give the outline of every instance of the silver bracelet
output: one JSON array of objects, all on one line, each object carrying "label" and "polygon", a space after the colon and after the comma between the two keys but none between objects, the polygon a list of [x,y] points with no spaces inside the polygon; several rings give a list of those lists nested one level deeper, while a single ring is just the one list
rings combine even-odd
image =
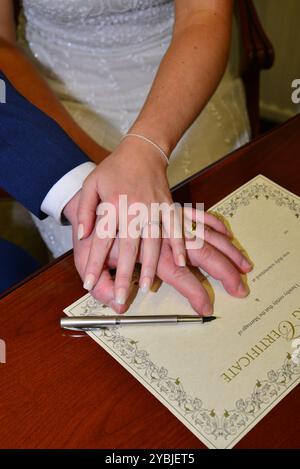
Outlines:
[{"label": "silver bracelet", "polygon": [[125,139],[127,137],[136,137],[141,139],[153,145],[160,153],[164,158],[166,160],[167,164],[169,164],[169,160],[167,155],[160,146],[148,138],[142,135],[134,133],[128,133],[124,135],[121,140]]}]

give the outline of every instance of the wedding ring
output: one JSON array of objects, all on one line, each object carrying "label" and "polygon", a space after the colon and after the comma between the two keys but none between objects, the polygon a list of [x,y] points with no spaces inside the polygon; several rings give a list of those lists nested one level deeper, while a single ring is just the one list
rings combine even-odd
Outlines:
[{"label": "wedding ring", "polygon": [[192,226],[190,230],[191,234],[195,234],[197,228],[197,224],[196,221],[192,220]]}]

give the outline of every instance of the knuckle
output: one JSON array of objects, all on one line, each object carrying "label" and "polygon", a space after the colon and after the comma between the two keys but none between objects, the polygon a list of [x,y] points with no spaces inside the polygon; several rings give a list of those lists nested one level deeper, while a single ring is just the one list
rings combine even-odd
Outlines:
[{"label": "knuckle", "polygon": [[206,225],[204,227],[204,238],[210,238],[212,233],[212,229]]},{"label": "knuckle", "polygon": [[156,264],[153,262],[147,262],[142,265],[141,277],[146,276],[150,276],[154,275],[154,274],[156,270]]},{"label": "knuckle", "polygon": [[128,288],[130,285],[131,278],[127,273],[123,273],[117,273],[115,282],[116,284],[116,288],[121,287],[123,287]]},{"label": "knuckle", "polygon": [[138,248],[138,244],[129,239],[125,239],[122,248],[126,254],[128,254],[133,257],[136,257]]},{"label": "knuckle", "polygon": [[233,287],[233,289],[237,289],[240,283],[240,275],[237,269],[229,262],[227,266],[226,265],[226,269],[220,279],[222,281],[226,281],[230,283]]},{"label": "knuckle", "polygon": [[213,255],[213,248],[206,243],[204,242],[203,246],[200,248],[199,252],[202,261],[206,261],[210,260]]},{"label": "knuckle", "polygon": [[196,310],[201,311],[203,308],[203,306],[209,303],[210,303],[209,298],[206,292],[202,290],[191,296],[190,301],[192,304],[196,309]]},{"label": "knuckle", "polygon": [[101,287],[97,288],[90,292],[92,294],[93,298],[97,300],[98,302],[106,304],[108,303],[108,300],[105,295],[103,291],[101,291]]},{"label": "knuckle", "polygon": [[107,238],[103,238],[101,237],[101,233],[99,234],[97,233],[97,249],[100,253],[100,251],[105,251],[106,253],[111,244],[111,239],[106,237]]},{"label": "knuckle", "polygon": [[113,192],[108,198],[107,202],[111,204],[116,208],[118,208],[119,204],[119,193],[115,191],[113,191]]},{"label": "knuckle", "polygon": [[74,256],[74,261],[75,267],[81,278],[83,279],[84,269],[84,265],[82,261],[76,256]]},{"label": "knuckle", "polygon": [[183,267],[179,267],[175,266],[177,267],[172,270],[172,277],[175,282],[183,280],[186,276],[188,272],[188,269]]},{"label": "knuckle", "polygon": [[98,261],[94,260],[90,260],[87,267],[86,271],[90,273],[95,275],[100,273],[100,266]]},{"label": "knuckle", "polygon": [[77,215],[81,217],[83,217],[85,212],[84,207],[84,202],[83,204],[82,200],[80,200],[78,206],[77,211]]},{"label": "knuckle", "polygon": [[238,294],[240,286],[240,281],[239,279],[235,279],[231,282],[230,286],[231,284],[231,290],[233,294]]},{"label": "knuckle", "polygon": [[98,222],[97,221],[96,226],[95,234],[93,242],[93,246],[95,246],[97,250],[102,250],[102,249],[106,250],[109,249],[113,239],[111,235],[108,235],[106,231],[103,228],[102,224]]}]

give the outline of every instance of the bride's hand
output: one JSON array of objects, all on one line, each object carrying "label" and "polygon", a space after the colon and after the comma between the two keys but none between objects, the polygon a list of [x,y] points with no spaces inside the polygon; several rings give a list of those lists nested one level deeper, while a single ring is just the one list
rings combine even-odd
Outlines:
[{"label": "bride's hand", "polygon": [[[89,290],[93,289],[99,278],[118,229],[120,240],[115,285],[115,300],[117,304],[125,304],[128,297],[130,284],[140,244],[140,236],[134,237],[122,232],[121,216],[126,217],[128,226],[133,217],[119,210],[119,196],[127,195],[127,208],[138,202],[143,203],[147,210],[147,219],[140,217],[140,228],[142,232],[149,219],[154,225],[160,222],[150,218],[150,207],[152,203],[160,203],[172,204],[172,199],[168,184],[166,173],[166,163],[156,148],[146,142],[136,138],[128,138],[123,140],[116,150],[102,162],[98,166],[85,180],[81,193],[78,211],[78,238],[88,237],[94,228],[96,209],[100,201],[99,209],[104,208],[103,203],[111,203],[116,212],[116,225],[109,237],[99,237],[96,230],[93,238],[84,276],[84,287]],[[141,288],[146,291],[151,287],[157,267],[161,246],[161,238],[148,237],[143,239],[142,246]],[[186,253],[183,239],[171,236],[170,241],[174,261],[177,266],[184,266],[186,262]]]},{"label": "bride's hand", "polygon": [[[248,293],[248,289],[244,285],[240,273],[248,273],[251,269],[251,265],[238,249],[234,246],[223,223],[212,215],[205,212],[204,217],[205,228],[204,233],[204,245],[198,249],[187,249],[188,264],[199,267],[221,282],[228,293],[236,297],[245,297]],[[178,267],[174,262],[169,240],[165,238],[162,242],[161,252],[157,268],[157,275],[165,282],[171,285],[189,301],[193,309],[199,314],[212,314],[212,306],[207,292],[193,273],[188,267]],[[119,239],[116,238],[99,279],[92,292],[93,296],[99,301],[109,305],[119,313],[124,313],[129,305],[120,305],[115,302],[114,291],[114,283],[110,276],[108,268],[115,268],[118,262],[119,252]],[[64,215],[72,223],[73,229],[74,256],[75,264],[80,275],[83,280],[95,231],[84,240],[78,241],[76,234],[78,226],[76,215],[80,196],[79,192],[67,205],[64,211]],[[138,262],[142,261],[141,250],[138,255]]]}]

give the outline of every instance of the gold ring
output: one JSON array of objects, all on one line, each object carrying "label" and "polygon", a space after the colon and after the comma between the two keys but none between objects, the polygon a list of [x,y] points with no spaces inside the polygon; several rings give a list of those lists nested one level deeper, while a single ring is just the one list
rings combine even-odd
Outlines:
[{"label": "gold ring", "polygon": [[192,220],[192,226],[190,231],[193,235],[195,233],[197,228],[197,224],[196,221]]}]

